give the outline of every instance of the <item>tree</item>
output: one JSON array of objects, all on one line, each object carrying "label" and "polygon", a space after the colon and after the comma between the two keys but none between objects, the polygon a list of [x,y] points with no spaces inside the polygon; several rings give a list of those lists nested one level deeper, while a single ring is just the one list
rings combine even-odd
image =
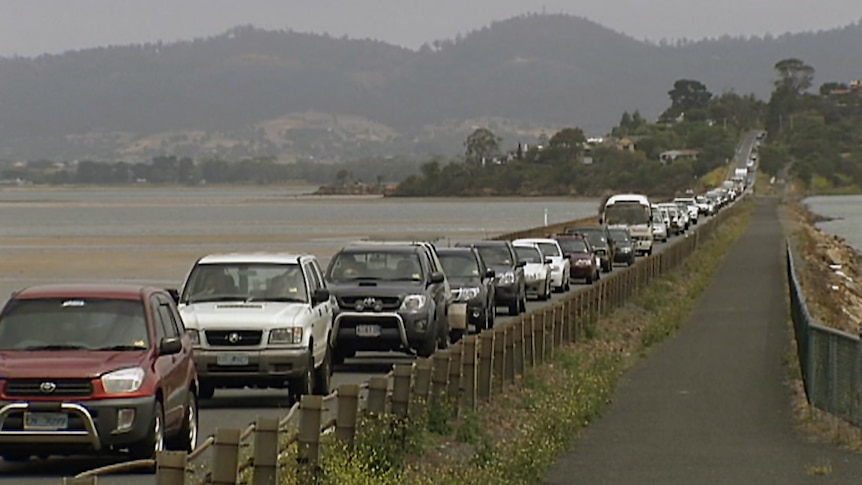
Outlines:
[{"label": "tree", "polygon": [[565,128],[559,131],[550,138],[549,143],[549,147],[554,148],[561,148],[573,151],[579,151],[586,139],[583,129],[575,127],[576,128]]},{"label": "tree", "polygon": [[671,105],[662,116],[663,119],[670,119],[675,118],[681,114],[686,114],[687,118],[692,111],[702,111],[706,109],[710,100],[712,99],[712,93],[709,92],[704,84],[697,80],[680,79],[675,82],[672,90],[667,92],[671,100]]},{"label": "tree", "polygon": [[777,91],[784,91],[787,95],[797,96],[809,88],[810,88],[813,82],[815,72],[814,68],[795,58],[788,58],[775,63],[774,68],[778,77],[774,83]]},{"label": "tree", "polygon": [[482,164],[483,160],[488,159],[499,154],[500,146],[502,139],[486,128],[478,128],[468,137],[464,144],[466,149],[465,156],[467,163],[478,165]]}]

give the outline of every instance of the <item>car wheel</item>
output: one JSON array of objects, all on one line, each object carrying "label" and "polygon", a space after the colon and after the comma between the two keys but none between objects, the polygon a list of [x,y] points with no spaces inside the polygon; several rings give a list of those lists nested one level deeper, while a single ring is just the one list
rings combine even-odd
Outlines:
[{"label": "car wheel", "polygon": [[436,349],[437,345],[437,340],[435,336],[429,336],[416,350],[416,354],[420,357],[426,358],[431,357],[434,353]]},{"label": "car wheel", "polygon": [[525,291],[521,298],[519,305],[519,313],[526,313],[527,309],[527,300],[526,291]]},{"label": "car wheel", "polygon": [[149,430],[145,438],[139,442],[129,447],[129,453],[133,460],[155,459],[156,453],[165,450],[164,419],[164,411],[162,403],[157,400],[154,405],[155,408]]},{"label": "car wheel", "polygon": [[437,319],[438,336],[437,349],[442,350],[448,348],[450,340],[450,330],[448,327],[448,316],[444,314],[443,319],[445,321],[441,322]]},{"label": "car wheel", "polygon": [[299,402],[302,395],[308,395],[313,394],[314,388],[314,365],[313,356],[309,349],[309,357],[306,370],[303,376],[291,379],[288,384],[288,391],[291,397],[294,402]]},{"label": "car wheel", "polygon": [[449,332],[449,338],[451,343],[454,344],[456,343],[464,337],[465,331],[464,329],[454,329]]},{"label": "car wheel", "polygon": [[198,397],[200,399],[210,399],[214,396],[215,388],[212,384],[207,383],[203,382],[199,382]]},{"label": "car wheel", "polygon": [[585,284],[590,285],[593,283],[593,278],[594,280],[592,273],[585,278]]},{"label": "car wheel", "polygon": [[170,450],[190,452],[194,450],[197,445],[199,418],[197,398],[193,392],[189,391],[183,425],[167,446]]},{"label": "car wheel", "polygon": [[328,347],[322,363],[314,372],[314,394],[327,396],[330,392],[332,371],[332,353]]},{"label": "car wheel", "polygon": [[517,316],[520,312],[520,305],[521,307],[520,297],[518,297],[518,299],[514,302],[509,304],[508,307],[509,315],[512,316]]},{"label": "car wheel", "polygon": [[489,329],[494,328],[495,324],[496,307],[492,304],[487,307],[485,311],[486,315],[487,328]]}]

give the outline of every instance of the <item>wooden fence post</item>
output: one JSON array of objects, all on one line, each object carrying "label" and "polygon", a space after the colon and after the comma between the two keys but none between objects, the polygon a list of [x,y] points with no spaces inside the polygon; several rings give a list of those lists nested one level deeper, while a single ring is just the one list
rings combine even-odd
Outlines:
[{"label": "wooden fence post", "polygon": [[513,384],[515,382],[516,368],[516,355],[517,351],[515,342],[517,325],[513,323],[504,327],[505,337],[505,357],[503,373],[504,371],[504,382]]},{"label": "wooden fence post", "polygon": [[464,338],[454,346],[450,348],[450,358],[449,375],[447,395],[448,401],[453,405],[453,412],[457,415],[462,389],[461,377],[462,379],[463,352],[464,348],[463,344]]},{"label": "wooden fence post", "polygon": [[479,336],[479,368],[477,384],[478,382],[478,397],[486,401],[490,399],[492,391],[493,382],[495,379],[494,373],[495,341],[496,332],[493,330],[483,330]]},{"label": "wooden fence post", "polygon": [[235,429],[227,429],[217,428],[213,446],[214,450],[214,457],[212,463],[212,485],[235,485],[237,480],[238,466],[238,456],[241,430]]},{"label": "wooden fence post", "polygon": [[522,316],[514,325],[514,350],[513,354],[514,362],[513,370],[515,376],[523,376],[526,366],[526,319]]},{"label": "wooden fence post", "polygon": [[394,378],[392,400],[392,413],[401,418],[406,418],[408,413],[413,370],[413,365],[399,364],[394,366]]},{"label": "wooden fence post", "polygon": [[386,401],[388,390],[388,377],[372,377],[369,381],[367,410],[370,414],[381,415],[386,412]]},{"label": "wooden fence post", "polygon": [[511,327],[507,325],[503,327],[498,327],[494,329],[493,362],[493,376],[491,381],[492,385],[492,395],[502,393],[504,382],[506,378],[507,351],[507,335]]},{"label": "wooden fence post", "polygon": [[555,347],[562,347],[566,341],[566,300],[556,305],[555,306]]},{"label": "wooden fence post", "polygon": [[335,434],[337,439],[346,444],[351,449],[354,442],[358,411],[359,391],[359,386],[355,384],[344,384],[338,387],[338,403]]},{"label": "wooden fence post", "polygon": [[535,315],[532,313],[525,316],[523,320],[524,324],[524,364],[525,368],[531,368],[535,366]]},{"label": "wooden fence post", "polygon": [[477,347],[478,341],[476,335],[469,335],[463,338],[463,345],[464,351],[462,361],[462,390],[460,402],[460,407],[475,411],[477,406]]},{"label": "wooden fence post", "polygon": [[433,406],[442,406],[445,400],[448,387],[450,360],[450,354],[448,350],[434,352],[432,359],[432,385],[430,401]]},{"label": "wooden fence post", "polygon": [[429,395],[431,388],[431,383],[433,366],[433,362],[431,358],[421,358],[416,360],[416,366],[415,371],[416,377],[414,385],[413,394],[418,400],[419,402],[427,404],[429,401]]},{"label": "wooden fence post", "polygon": [[[156,485],[184,485],[185,481],[186,469],[188,461],[188,454],[185,452],[171,451],[161,451],[156,453]],[[98,484],[94,476],[92,482],[66,482],[64,479],[64,485],[73,485]]]},{"label": "wooden fence post", "polygon": [[534,348],[535,356],[533,360],[533,364],[534,366],[542,364],[544,362],[545,352],[545,337],[546,331],[545,327],[546,313],[544,309],[541,309],[531,315],[533,318]]},{"label": "wooden fence post", "polygon": [[277,476],[278,441],[278,436],[279,420],[276,418],[270,418],[258,417],[256,421],[254,438],[253,485],[277,485]]},{"label": "wooden fence post", "polygon": [[317,474],[320,448],[320,439],[323,401],[320,395],[302,395],[300,403],[300,415],[298,440],[299,456],[299,473],[303,479],[300,483],[310,483]]}]

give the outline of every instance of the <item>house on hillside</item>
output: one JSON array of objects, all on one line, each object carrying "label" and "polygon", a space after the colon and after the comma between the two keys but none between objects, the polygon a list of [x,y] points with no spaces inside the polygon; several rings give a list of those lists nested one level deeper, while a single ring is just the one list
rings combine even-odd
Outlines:
[{"label": "house on hillside", "polygon": [[663,152],[659,155],[659,158],[663,164],[667,164],[672,163],[679,159],[697,160],[701,150],[693,149],[678,149],[676,150],[670,150]]}]

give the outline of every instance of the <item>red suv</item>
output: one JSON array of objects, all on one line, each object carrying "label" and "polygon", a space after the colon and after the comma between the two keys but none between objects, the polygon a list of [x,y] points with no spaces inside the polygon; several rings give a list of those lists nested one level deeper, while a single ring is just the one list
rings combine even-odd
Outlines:
[{"label": "red suv", "polygon": [[191,451],[196,445],[198,429],[197,378],[192,357],[192,347],[171,294],[162,289],[127,285],[88,285],[37,286],[21,290],[13,294],[0,313],[0,456],[7,461],[22,461],[34,456],[126,451],[135,459],[153,458],[157,450],[170,449]]}]

